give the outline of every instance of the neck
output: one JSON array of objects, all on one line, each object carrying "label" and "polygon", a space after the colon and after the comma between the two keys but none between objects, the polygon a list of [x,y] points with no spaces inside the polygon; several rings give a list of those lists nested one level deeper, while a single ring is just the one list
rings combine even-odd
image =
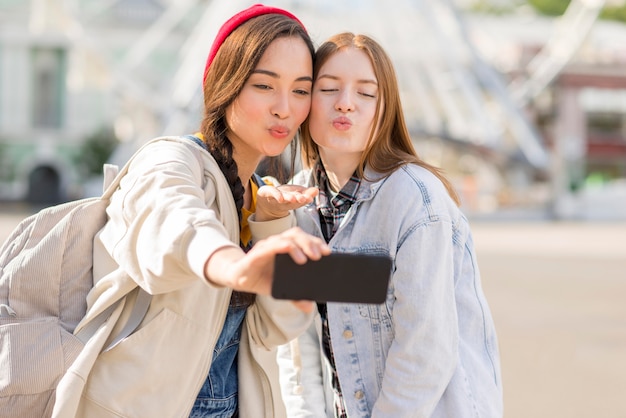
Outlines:
[{"label": "neck", "polygon": [[355,156],[347,155],[336,155],[330,156],[327,154],[320,153],[321,160],[324,166],[324,168],[328,177],[331,189],[336,192],[340,191],[350,179],[359,165],[360,159],[360,154]]}]

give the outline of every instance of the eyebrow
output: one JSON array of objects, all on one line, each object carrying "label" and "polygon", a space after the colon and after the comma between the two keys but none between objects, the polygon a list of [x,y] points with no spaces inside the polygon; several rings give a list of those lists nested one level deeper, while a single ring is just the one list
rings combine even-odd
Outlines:
[{"label": "eyebrow", "polygon": [[[371,84],[375,86],[379,86],[376,80],[372,79],[360,79],[356,81],[358,82],[356,83],[363,84]],[[317,77],[318,80],[324,78],[334,80],[339,82],[340,78],[336,76],[328,74],[322,74]]]},{"label": "eyebrow", "polygon": [[[273,78],[280,78],[280,75],[272,71],[260,69],[255,69],[252,74],[263,74],[269,76]],[[303,77],[299,77],[294,81],[308,81],[312,82],[313,80],[311,76],[301,76]]]}]

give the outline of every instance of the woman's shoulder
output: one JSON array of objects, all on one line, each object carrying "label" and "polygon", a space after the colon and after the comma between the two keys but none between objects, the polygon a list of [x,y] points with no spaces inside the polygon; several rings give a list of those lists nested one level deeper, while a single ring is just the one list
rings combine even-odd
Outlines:
[{"label": "woman's shoulder", "polygon": [[[394,171],[381,182],[380,187],[376,194],[381,198],[395,201],[399,204],[405,204],[411,207],[422,207],[429,213],[439,213],[456,212],[458,208],[451,197],[444,183],[430,170],[424,167],[412,163],[403,165]],[[399,195],[403,198],[398,199]]]},{"label": "woman's shoulder", "polygon": [[211,154],[198,142],[191,139],[187,136],[161,136],[152,139],[144,143],[136,152],[136,160],[140,160],[155,165],[169,164],[173,163],[194,166],[210,171],[220,170]]},{"label": "woman's shoulder", "polygon": [[141,147],[143,149],[157,149],[161,148],[170,149],[191,150],[201,152],[207,150],[203,145],[202,147],[200,140],[196,138],[195,141],[191,136],[184,135],[186,136],[162,136],[156,137],[144,143]]},{"label": "woman's shoulder", "polygon": [[434,192],[445,191],[445,187],[440,179],[430,170],[414,163],[407,163],[393,171],[388,177],[386,183],[390,186],[407,188],[405,189],[409,190],[415,187],[423,193],[429,191]]}]

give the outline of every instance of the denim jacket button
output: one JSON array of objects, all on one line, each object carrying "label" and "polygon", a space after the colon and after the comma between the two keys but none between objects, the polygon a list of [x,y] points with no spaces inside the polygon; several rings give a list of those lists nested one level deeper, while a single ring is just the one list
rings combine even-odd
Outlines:
[{"label": "denim jacket button", "polygon": [[361,399],[365,396],[364,395],[363,391],[359,390],[357,391],[356,391],[354,395],[356,399],[360,400]]},{"label": "denim jacket button", "polygon": [[351,330],[345,330],[342,335],[346,339],[352,338],[353,334]]}]

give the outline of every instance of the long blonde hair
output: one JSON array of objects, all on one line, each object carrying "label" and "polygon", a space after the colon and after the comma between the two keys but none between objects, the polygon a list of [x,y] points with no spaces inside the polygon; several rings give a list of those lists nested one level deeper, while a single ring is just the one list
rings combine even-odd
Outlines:
[{"label": "long blonde hair", "polygon": [[[441,169],[427,163],[420,158],[413,145],[404,118],[396,74],[391,59],[380,45],[370,37],[366,35],[345,32],[333,36],[323,43],[316,52],[313,75],[315,80],[322,66],[336,53],[348,48],[355,48],[364,52],[370,59],[378,82],[379,94],[375,116],[375,120],[380,121],[372,127],[365,151],[362,156],[358,169],[359,176],[363,177],[363,167],[368,166],[378,173],[388,175],[401,166],[408,163],[414,163],[430,171],[441,180],[453,200],[459,205],[460,201],[457,194],[452,185],[442,173]],[[312,167],[319,157],[319,150],[310,133],[308,117],[301,129],[301,143],[304,167]]]}]

